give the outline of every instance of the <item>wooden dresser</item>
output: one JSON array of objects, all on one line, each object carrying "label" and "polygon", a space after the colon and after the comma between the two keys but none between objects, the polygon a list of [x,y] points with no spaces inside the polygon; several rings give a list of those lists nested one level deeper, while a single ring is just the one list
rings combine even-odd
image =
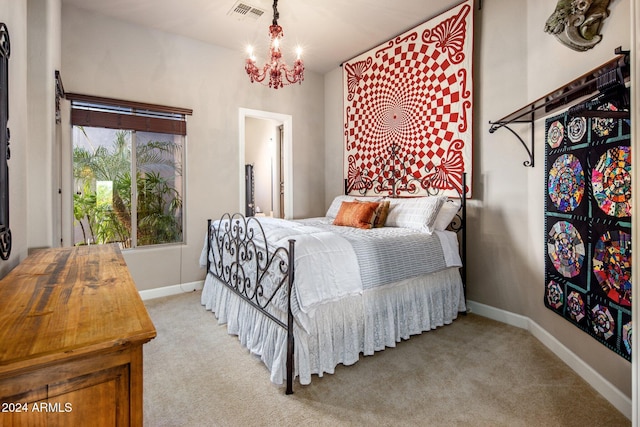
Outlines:
[{"label": "wooden dresser", "polygon": [[143,425],[143,344],[156,337],[156,331],[136,288],[117,245],[88,246],[39,250],[29,256],[0,281],[0,426],[139,426]]}]

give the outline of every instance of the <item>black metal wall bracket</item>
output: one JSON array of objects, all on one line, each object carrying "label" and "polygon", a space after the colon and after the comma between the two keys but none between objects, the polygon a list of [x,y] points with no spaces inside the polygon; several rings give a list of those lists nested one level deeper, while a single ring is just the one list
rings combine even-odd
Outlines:
[{"label": "black metal wall bracket", "polygon": [[[591,101],[599,97],[620,93],[618,88],[628,82],[630,77],[630,70],[629,51],[623,51],[619,46],[615,51],[617,56],[613,59],[570,82],[562,87],[532,102],[496,121],[489,121],[490,126],[489,133],[493,133],[500,128],[506,128],[519,140],[527,152],[529,160],[523,162],[524,167],[534,167],[534,146],[535,132],[534,125],[535,121],[556,111],[572,103]],[[531,127],[531,139],[528,145],[521,136],[509,126],[513,123],[529,123]],[[609,112],[597,111],[598,116],[628,114],[628,112]],[[582,108],[573,110],[578,114],[585,116],[594,113]]]},{"label": "black metal wall bracket", "polygon": [[[518,120],[489,122],[490,126],[489,133],[493,133],[500,128],[504,128],[510,131],[520,142],[525,149],[529,157],[529,160],[525,160],[522,164],[526,167],[535,167],[535,161],[534,146],[535,126],[534,115],[532,111],[530,120]],[[529,123],[531,127],[530,141],[528,145],[521,136],[509,126],[512,123]]]}]

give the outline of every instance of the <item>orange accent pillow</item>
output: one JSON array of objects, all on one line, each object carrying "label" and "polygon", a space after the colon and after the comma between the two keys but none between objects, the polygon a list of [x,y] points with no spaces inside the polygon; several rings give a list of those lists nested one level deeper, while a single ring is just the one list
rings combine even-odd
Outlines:
[{"label": "orange accent pillow", "polygon": [[333,222],[334,225],[354,227],[364,229],[368,229],[372,228],[374,217],[379,204],[375,202],[353,202],[343,201],[337,215]]},{"label": "orange accent pillow", "polygon": [[[379,202],[374,202],[379,204],[374,214],[373,222],[372,224],[372,228],[379,228],[384,227],[389,211],[390,207],[390,201],[381,201]],[[356,199],[353,201],[360,203],[366,203],[368,202]]]}]

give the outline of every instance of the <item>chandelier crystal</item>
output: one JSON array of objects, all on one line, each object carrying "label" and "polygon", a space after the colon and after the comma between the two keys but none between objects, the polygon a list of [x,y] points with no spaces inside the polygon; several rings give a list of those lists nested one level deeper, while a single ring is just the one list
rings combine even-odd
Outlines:
[{"label": "chandelier crystal", "polygon": [[273,7],[274,14],[272,23],[269,27],[270,42],[269,53],[270,60],[261,68],[256,67],[255,57],[250,47],[249,50],[249,55],[246,60],[245,69],[250,78],[251,82],[258,82],[275,89],[281,88],[285,85],[296,83],[300,84],[304,79],[304,64],[301,58],[301,49],[297,48],[297,57],[291,70],[282,59],[282,54],[280,48],[280,42],[284,35],[282,27],[278,23],[279,14],[277,10],[277,0],[274,0]]}]

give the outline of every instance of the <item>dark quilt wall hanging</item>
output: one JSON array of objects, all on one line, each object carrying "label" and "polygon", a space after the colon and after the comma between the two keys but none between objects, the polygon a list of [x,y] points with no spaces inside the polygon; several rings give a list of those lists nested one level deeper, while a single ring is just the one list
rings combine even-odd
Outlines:
[{"label": "dark quilt wall hanging", "polygon": [[632,325],[631,318],[632,285],[631,278],[631,226],[632,210],[630,120],[599,117],[592,110],[615,111],[619,108],[613,101],[592,105],[590,117],[577,117],[566,113],[547,119],[545,125],[545,292],[544,301],[546,306],[627,360],[631,360]]},{"label": "dark quilt wall hanging", "polygon": [[[455,197],[462,192],[463,172],[472,177],[472,119],[473,91],[472,76],[473,40],[473,0],[467,0],[438,16],[348,61],[343,64],[344,104],[344,140],[346,192],[358,194],[426,195],[427,189],[435,186],[444,193]],[[472,183],[466,182],[466,196],[471,197]]]}]

